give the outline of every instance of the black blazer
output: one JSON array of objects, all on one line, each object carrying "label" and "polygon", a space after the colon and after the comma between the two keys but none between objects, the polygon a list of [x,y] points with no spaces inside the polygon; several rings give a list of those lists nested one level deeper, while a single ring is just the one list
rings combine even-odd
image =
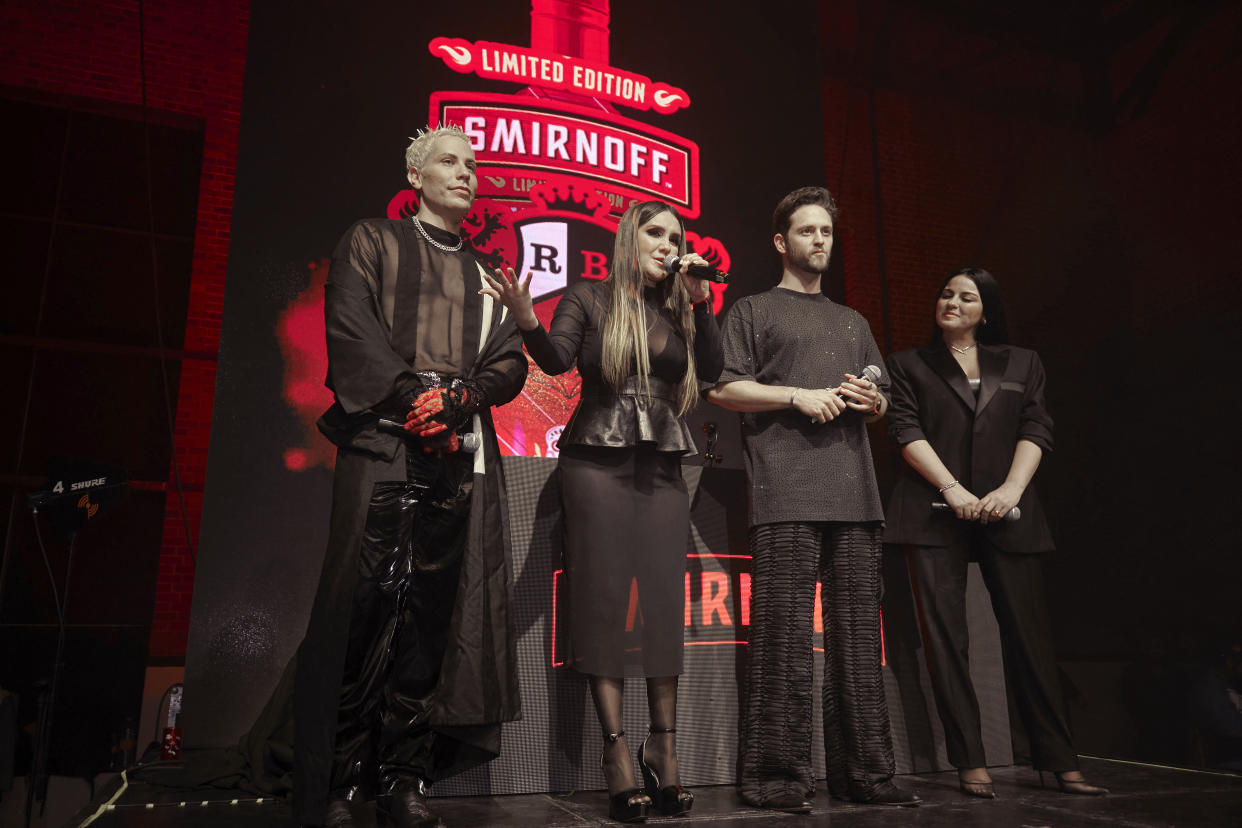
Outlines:
[{"label": "black blazer", "polygon": [[[887,360],[892,382],[888,433],[901,446],[925,438],[956,480],[979,498],[998,487],[1006,478],[1019,440],[1027,439],[1049,453],[1053,446],[1053,422],[1044,405],[1045,373],[1036,352],[1012,346],[978,346],[981,386],[977,402],[964,373],[943,342],[894,354]],[[947,513],[932,514],[930,503],[944,500],[934,487],[906,463],[890,498],[886,513],[885,543],[945,546],[956,542],[972,527],[980,529],[1004,552],[1033,554],[1054,548],[1040,500],[1033,486],[1028,486],[1018,504],[1023,516],[1017,521],[992,523],[984,527],[959,521]]]}]

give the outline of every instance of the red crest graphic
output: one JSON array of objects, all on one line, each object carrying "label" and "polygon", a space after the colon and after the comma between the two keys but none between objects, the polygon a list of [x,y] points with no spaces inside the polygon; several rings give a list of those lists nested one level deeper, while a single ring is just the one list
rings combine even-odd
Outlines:
[{"label": "red crest graphic", "polygon": [[[686,220],[699,217],[699,148],[693,141],[644,122],[620,116],[616,106],[662,116],[690,107],[691,99],[684,89],[609,64],[607,2],[583,2],[569,15],[559,3],[534,0],[531,13],[531,46],[435,36],[427,50],[457,74],[517,82],[525,87],[514,95],[465,91],[436,91],[430,97],[429,124],[453,123],[464,129],[478,160],[478,197],[461,230],[469,250],[487,270],[512,267],[523,277],[531,273],[536,313],[546,327],[565,289],[576,281],[606,277],[618,217],[634,202],[657,199],[674,206]],[[304,440],[284,452],[285,466],[293,471],[332,465],[335,450],[316,430],[315,421],[333,400],[323,383],[326,371],[322,302],[328,260],[310,264],[310,283],[280,316],[278,335],[285,362],[284,398],[303,426]],[[558,437],[576,405],[581,383],[575,369],[554,378],[546,375],[531,363],[527,384],[517,399],[493,412],[503,454],[545,456],[558,454]],[[729,269],[730,257],[721,240],[687,230],[687,246],[723,271]],[[387,204],[388,218],[404,219],[417,213],[417,193],[403,188]],[[714,310],[721,310],[725,285],[712,285]]]}]

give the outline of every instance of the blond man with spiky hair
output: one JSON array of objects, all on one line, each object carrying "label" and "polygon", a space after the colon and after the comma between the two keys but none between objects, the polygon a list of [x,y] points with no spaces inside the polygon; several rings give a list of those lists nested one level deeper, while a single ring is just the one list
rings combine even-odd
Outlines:
[{"label": "blond man with spiky hair", "polygon": [[418,130],[416,135],[410,138],[411,143],[407,147],[405,151],[405,162],[408,174],[410,170],[422,168],[428,155],[436,141],[442,137],[454,137],[469,145],[469,138],[461,127],[455,124],[447,124]]},{"label": "blond man with spiky hair", "polygon": [[476,193],[475,155],[465,134],[455,125],[422,130],[405,152],[407,178],[419,195],[416,214],[407,219],[368,219],[351,226],[335,249],[324,292],[329,386],[336,400],[319,421],[320,430],[338,447],[328,548],[308,629],[297,658],[294,698],[294,813],[299,823],[338,827],[354,825],[360,803],[375,798],[378,823],[406,828],[436,823],[426,798],[429,785],[498,755],[500,724],[520,715],[507,591],[496,580],[509,574],[503,513],[504,483],[490,410],[520,393],[528,366],[511,314],[481,292],[481,270],[460,232]]}]

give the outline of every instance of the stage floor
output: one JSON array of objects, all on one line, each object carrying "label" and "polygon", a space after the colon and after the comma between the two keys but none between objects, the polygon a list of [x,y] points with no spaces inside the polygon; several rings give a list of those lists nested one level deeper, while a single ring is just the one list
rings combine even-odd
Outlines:
[{"label": "stage floor", "polygon": [[[1037,774],[1025,766],[993,769],[997,799],[989,801],[965,797],[957,791],[955,773],[901,776],[898,780],[925,799],[918,809],[855,805],[831,800],[821,790],[811,816],[776,814],[742,806],[732,786],[696,787],[696,805],[688,818],[652,818],[649,823],[692,827],[697,823],[725,828],[806,824],[858,828],[892,825],[1010,827],[1061,826],[1122,826],[1140,828],[1242,825],[1242,777],[1084,757],[1081,765],[1089,780],[1112,790],[1108,796],[1099,798],[1074,796],[1040,788]],[[78,828],[97,813],[91,828],[182,828],[286,826],[290,817],[287,802],[280,800],[239,797],[217,791],[190,793],[169,792],[145,783],[131,784],[110,807],[101,805],[116,793],[116,787],[102,793],[99,801],[67,826]],[[478,828],[482,826],[535,826],[547,828],[609,824],[603,792],[579,792],[566,795],[545,794],[433,799],[436,808],[450,828]]]}]

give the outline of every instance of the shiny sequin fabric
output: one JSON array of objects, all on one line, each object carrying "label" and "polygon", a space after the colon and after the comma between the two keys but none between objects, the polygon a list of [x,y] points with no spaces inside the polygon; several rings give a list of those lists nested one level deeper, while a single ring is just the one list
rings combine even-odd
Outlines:
[{"label": "shiny sequin fabric", "polygon": [[[850,411],[827,423],[816,424],[792,409],[741,415],[752,524],[786,521],[883,521],[883,515],[864,418],[860,412]],[[823,388],[839,386],[847,372],[858,376],[868,364],[884,371],[878,385],[887,397],[889,376],[866,319],[852,309],[836,303],[821,294],[805,294],[778,287],[738,301],[727,314],[723,333],[724,369],[720,381],[753,380],[766,385]]]}]

